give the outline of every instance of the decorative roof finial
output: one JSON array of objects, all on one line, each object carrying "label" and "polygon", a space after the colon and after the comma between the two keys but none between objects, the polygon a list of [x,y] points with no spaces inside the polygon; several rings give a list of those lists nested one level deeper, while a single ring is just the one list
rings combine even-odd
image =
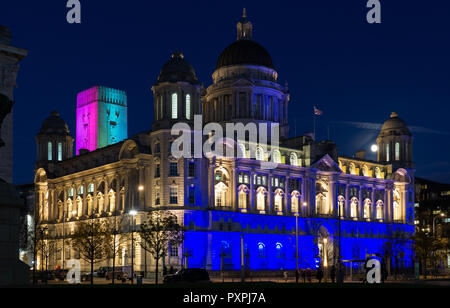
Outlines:
[{"label": "decorative roof finial", "polygon": [[243,9],[243,16],[241,17],[246,18],[247,17],[246,10],[245,6]]},{"label": "decorative roof finial", "polygon": [[237,39],[239,40],[244,39],[251,40],[252,38],[252,23],[247,19],[247,15],[246,8],[243,8],[243,12],[242,19],[238,22],[237,27]]}]

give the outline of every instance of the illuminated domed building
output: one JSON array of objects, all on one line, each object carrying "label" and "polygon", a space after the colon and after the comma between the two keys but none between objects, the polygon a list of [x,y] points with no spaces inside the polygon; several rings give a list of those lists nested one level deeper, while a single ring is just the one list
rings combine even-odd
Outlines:
[{"label": "illuminated domed building", "polygon": [[[57,151],[52,157],[51,168],[41,160],[47,155],[44,149],[36,169],[36,201],[40,216],[40,224],[48,227],[55,240],[60,242],[74,230],[78,222],[93,219],[111,219],[117,216],[125,217],[131,209],[139,211],[136,219],[138,226],[144,213],[157,209],[172,211],[186,230],[184,244],[171,248],[162,264],[179,268],[185,265],[216,271],[222,268],[236,270],[241,268],[241,251],[245,252],[245,266],[257,270],[295,269],[297,262],[300,268],[328,267],[336,262],[340,250],[344,264],[376,255],[388,261],[389,267],[411,267],[412,261],[411,238],[414,232],[414,169],[412,157],[412,136],[405,123],[394,113],[385,123],[378,138],[379,154],[377,161],[369,161],[361,151],[354,158],[339,155],[336,145],[330,141],[316,142],[312,136],[288,137],[289,130],[288,121],[289,90],[277,82],[278,74],[268,51],[253,40],[253,26],[245,14],[237,26],[237,41],[228,46],[219,57],[212,77],[213,83],[206,89],[201,86],[194,69],[181,52],[175,52],[164,66],[152,89],[154,97],[154,119],[152,129],[115,143],[110,143],[90,149],[81,149],[79,155],[74,157],[63,151],[61,162]],[[279,143],[262,146],[245,134],[243,139],[234,137],[224,143],[235,148],[239,154],[232,158],[206,153],[200,156],[186,155],[178,159],[170,150],[177,137],[170,135],[173,125],[182,122],[194,130],[195,118],[201,114],[205,125],[216,123],[225,128],[229,124],[266,124],[269,140],[275,127],[279,127]],[[38,144],[57,149],[62,141],[64,149],[70,150],[70,137],[64,128],[64,140],[50,132],[38,135]],[[138,245],[135,257],[135,271],[154,270],[154,261]],[[130,264],[130,246],[125,244],[117,266]],[[63,266],[63,255],[73,256],[69,246],[51,262]],[[124,106],[122,98],[108,102]],[[266,168],[265,163],[276,163],[276,168]],[[127,130],[125,120],[121,130]],[[110,259],[103,264],[112,265]],[[84,125],[90,124],[86,117]],[[241,234],[244,240],[241,248]]]}]

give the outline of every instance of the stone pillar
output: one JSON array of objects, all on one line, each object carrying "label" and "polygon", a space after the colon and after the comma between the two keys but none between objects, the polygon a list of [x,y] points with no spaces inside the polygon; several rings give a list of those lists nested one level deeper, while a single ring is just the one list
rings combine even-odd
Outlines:
[{"label": "stone pillar", "polygon": [[272,188],[272,178],[273,174],[270,172],[268,175],[268,188],[266,206],[266,211],[268,214],[272,214],[273,213],[272,196],[273,195]]},{"label": "stone pillar", "polygon": [[254,198],[255,194],[254,189],[254,173],[252,170],[249,175],[250,176],[250,180],[249,201],[249,212],[252,213],[255,211],[255,205]]},{"label": "stone pillar", "polygon": [[288,214],[292,213],[291,208],[292,206],[290,202],[290,198],[289,185],[290,177],[286,175],[285,184],[283,204],[284,206],[283,212],[285,215]]}]

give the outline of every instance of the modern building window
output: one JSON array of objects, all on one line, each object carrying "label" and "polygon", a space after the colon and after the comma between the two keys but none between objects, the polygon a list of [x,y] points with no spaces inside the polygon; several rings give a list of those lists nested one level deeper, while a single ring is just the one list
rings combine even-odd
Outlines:
[{"label": "modern building window", "polygon": [[48,161],[49,161],[53,160],[53,156],[52,153],[53,155],[52,148],[52,142],[48,142],[48,150],[47,148],[48,154]]},{"label": "modern building window", "polygon": [[176,187],[170,187],[169,192],[170,200],[170,204],[175,205],[173,204],[178,204],[178,188]]},{"label": "modern building window", "polygon": [[191,120],[191,98],[190,94],[187,94],[186,97],[186,119]]},{"label": "modern building window", "polygon": [[395,160],[398,161],[400,160],[400,143],[398,142],[396,143],[395,144]]},{"label": "modern building window", "polygon": [[177,119],[178,117],[178,95],[175,93],[173,93],[172,96],[172,113],[172,119]]},{"label": "modern building window", "polygon": [[178,163],[174,162],[175,163],[170,163],[169,174],[170,177],[174,177],[178,176]]},{"label": "modern building window", "polygon": [[63,159],[63,147],[61,142],[59,143],[58,144],[58,161],[62,161]]}]

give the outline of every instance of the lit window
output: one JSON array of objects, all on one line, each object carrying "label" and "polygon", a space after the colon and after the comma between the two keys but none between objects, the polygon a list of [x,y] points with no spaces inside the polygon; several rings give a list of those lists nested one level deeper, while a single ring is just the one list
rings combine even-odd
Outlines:
[{"label": "lit window", "polygon": [[390,160],[390,145],[388,144],[386,144],[386,161],[389,162]]},{"label": "lit window", "polygon": [[283,250],[283,245],[281,243],[277,243],[276,246],[276,257],[278,258],[282,258],[284,257]]},{"label": "lit window", "polygon": [[247,207],[247,195],[244,190],[241,190],[239,193],[239,208],[242,209],[246,209]]},{"label": "lit window", "polygon": [[265,199],[264,190],[260,190],[257,195],[257,210],[262,211],[266,210],[265,209]]},{"label": "lit window", "polygon": [[298,166],[298,157],[296,153],[291,153],[290,158],[290,162],[292,166]]},{"label": "lit window", "polygon": [[170,204],[178,204],[178,188],[176,187],[170,187],[169,193],[170,197]]},{"label": "lit window", "polygon": [[188,93],[186,96],[186,119],[190,120],[191,118],[191,97]]},{"label": "lit window", "polygon": [[58,143],[58,161],[62,161],[63,160],[62,153],[63,148],[62,147],[62,143]]},{"label": "lit window", "polygon": [[400,143],[397,142],[395,145],[395,160],[398,161],[400,160]]},{"label": "lit window", "polygon": [[53,159],[52,152],[52,143],[50,142],[48,142],[48,161],[51,161]]},{"label": "lit window", "polygon": [[263,161],[264,159],[264,153],[262,148],[260,147],[259,146],[256,150],[256,160]]},{"label": "lit window", "polygon": [[178,117],[178,96],[175,92],[173,95],[172,93],[172,119],[177,119]]},{"label": "lit window", "polygon": [[357,211],[358,203],[358,199],[354,198],[353,197],[351,201],[350,212],[350,216],[353,218],[357,218],[358,216]]},{"label": "lit window", "polygon": [[377,220],[382,220],[383,218],[383,201],[379,200],[377,203],[376,212],[376,216]]},{"label": "lit window", "polygon": [[171,245],[170,256],[173,257],[178,257],[178,246],[173,244]]},{"label": "lit window", "polygon": [[299,201],[299,196],[298,192],[294,192],[292,193],[291,202],[291,209],[293,213],[299,213],[299,209],[298,205]]},{"label": "lit window", "polygon": [[215,203],[216,207],[222,207],[226,206],[226,194],[225,194],[227,189],[226,185],[221,182],[215,186]]},{"label": "lit window", "polygon": [[279,193],[276,193],[274,200],[274,208],[276,212],[282,212],[282,197],[281,192],[277,192]]},{"label": "lit window", "polygon": [[365,200],[364,205],[364,217],[365,219],[369,219],[370,218],[370,214],[371,202],[370,200]]},{"label": "lit window", "polygon": [[281,154],[279,150],[275,150],[273,153],[273,162],[279,164],[281,163]]},{"label": "lit window", "polygon": [[258,243],[258,257],[261,258],[266,258],[266,249],[264,244],[262,243]]},{"label": "lit window", "polygon": [[401,217],[400,206],[398,202],[394,201],[393,206],[393,215],[394,221],[400,221],[401,219]]}]

